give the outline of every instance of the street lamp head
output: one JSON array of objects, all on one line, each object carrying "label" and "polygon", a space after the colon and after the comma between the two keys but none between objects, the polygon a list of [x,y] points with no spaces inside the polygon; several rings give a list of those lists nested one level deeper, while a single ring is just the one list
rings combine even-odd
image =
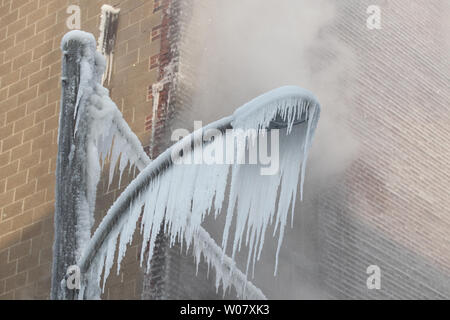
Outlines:
[{"label": "street lamp head", "polygon": [[320,111],[320,105],[316,97],[308,90],[295,86],[284,86],[268,92],[252,100],[236,110],[233,115],[232,124],[233,128],[251,129],[268,129],[266,130],[288,128],[289,131],[293,126],[304,123],[311,119],[313,121],[319,117]]}]

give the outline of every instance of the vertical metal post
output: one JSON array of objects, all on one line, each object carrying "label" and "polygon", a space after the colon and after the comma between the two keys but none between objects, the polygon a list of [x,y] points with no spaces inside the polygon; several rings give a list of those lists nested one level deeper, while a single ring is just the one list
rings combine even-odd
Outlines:
[{"label": "vertical metal post", "polygon": [[77,290],[68,290],[64,280],[69,267],[76,264],[76,254],[78,246],[76,233],[77,223],[77,213],[76,200],[81,193],[82,186],[86,184],[84,171],[85,161],[79,161],[76,146],[85,146],[86,133],[78,132],[74,136],[74,130],[76,118],[75,111],[80,80],[80,58],[83,54],[83,44],[77,40],[70,40],[65,43],[63,50],[62,73],[62,86],[58,135],[58,152],[56,170],[56,181],[54,231],[53,263],[51,293],[51,299],[75,299]]}]

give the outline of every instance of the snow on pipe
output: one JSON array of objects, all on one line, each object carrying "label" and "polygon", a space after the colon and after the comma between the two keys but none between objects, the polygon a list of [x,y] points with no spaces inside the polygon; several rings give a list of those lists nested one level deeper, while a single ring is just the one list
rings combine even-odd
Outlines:
[{"label": "snow on pipe", "polygon": [[[76,116],[77,127],[81,114],[86,115],[90,125],[81,131],[88,131],[88,172],[89,177],[88,194],[94,194],[99,179],[100,169],[98,165],[100,159],[103,166],[109,156],[110,164],[109,185],[111,182],[116,164],[119,160],[120,178],[125,167],[130,163],[130,167],[135,166],[140,170],[146,167],[151,161],[145,153],[139,140],[131,130],[113,102],[109,98],[107,90],[97,83],[103,71],[104,61],[100,55],[93,53],[93,35],[79,31],[72,31],[64,37],[62,47],[67,41],[74,40],[78,41],[84,46],[83,55],[80,59],[81,71],[80,79],[82,84],[79,89],[77,105],[81,113]],[[224,256],[216,252],[222,252],[204,229],[200,227],[197,233],[204,236],[195,236],[196,248],[209,248],[208,252],[202,252],[205,257],[217,270],[225,268],[231,270],[231,260],[227,257],[223,264],[219,257]],[[248,287],[246,296],[258,299],[266,298],[261,291],[248,281],[243,273],[236,269],[231,280],[232,285],[241,288]],[[83,212],[84,220],[92,221],[92,212]],[[200,239],[211,239],[212,242],[207,244]],[[90,227],[88,227],[83,234],[89,234]],[[83,243],[87,243],[89,239],[86,235]],[[116,249],[109,246],[109,250]]]}]

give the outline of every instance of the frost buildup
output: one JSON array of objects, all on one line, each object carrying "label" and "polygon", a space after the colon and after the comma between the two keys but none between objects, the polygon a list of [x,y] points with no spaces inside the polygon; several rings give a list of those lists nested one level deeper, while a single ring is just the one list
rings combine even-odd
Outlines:
[{"label": "frost buildup", "polygon": [[[117,274],[120,269],[127,247],[131,242],[141,215],[140,229],[143,235],[141,262],[143,266],[147,248],[147,271],[154,252],[156,238],[162,224],[172,246],[177,240],[186,244],[186,250],[192,248],[198,265],[202,256],[215,269],[217,290],[221,284],[224,292],[232,285],[240,298],[265,299],[264,294],[246,279],[261,254],[268,225],[275,223],[274,236],[278,233],[278,248],[276,256],[275,274],[278,266],[278,257],[290,208],[293,217],[298,183],[300,177],[300,199],[302,197],[306,160],[320,112],[320,106],[310,92],[297,87],[281,87],[255,99],[238,109],[230,118],[232,127],[236,129],[262,129],[275,127],[283,123],[280,135],[280,167],[275,175],[261,175],[258,165],[214,164],[171,165],[155,173],[158,162],[170,152],[170,148],[152,163],[146,156],[138,139],[129,128],[116,106],[109,97],[109,92],[101,84],[101,76],[105,67],[105,59],[95,51],[95,41],[92,36],[79,32],[70,32],[62,41],[76,37],[87,43],[85,53],[81,58],[81,75],[76,117],[76,132],[82,130],[88,133],[87,152],[89,182],[87,188],[88,199],[80,199],[80,207],[86,207],[81,213],[79,231],[80,240],[84,245],[89,241],[95,202],[95,192],[102,166],[109,157],[111,171],[109,176],[111,181],[115,166],[119,163],[120,177],[128,162],[141,171],[114,203],[93,236],[93,240],[100,239],[102,234],[108,234],[98,247],[92,247],[95,241],[90,241],[88,247],[82,246],[83,252],[95,252],[91,262],[79,297],[98,298],[113,265],[117,247]],[[221,248],[200,225],[213,208],[216,217],[223,206],[228,210]],[[245,275],[235,265],[234,259],[243,242],[249,248]],[[232,236],[231,258],[226,255],[227,243]],[[225,134],[209,144],[225,143]],[[230,194],[225,204],[226,184],[230,184]],[[230,236],[230,229],[234,220],[236,226],[234,234]],[[136,192],[136,186],[144,182],[145,187]],[[110,213],[119,211],[124,213],[118,216]],[[91,258],[82,256],[82,262]],[[128,202],[126,210],[121,206]],[[86,115],[79,121],[81,114]]]},{"label": "frost buildup", "polygon": [[120,159],[119,167],[121,175],[128,162],[145,166],[149,161],[141,157],[144,152],[139,140],[130,129],[123,118],[121,113],[109,96],[108,90],[101,85],[101,79],[105,66],[105,58],[95,50],[95,40],[91,34],[80,31],[71,31],[62,39],[62,48],[67,41],[76,40],[83,44],[83,53],[80,58],[80,79],[74,116],[74,136],[81,132],[87,135],[86,146],[72,146],[73,150],[85,151],[86,155],[78,158],[87,160],[86,178],[87,183],[84,195],[77,200],[78,214],[77,234],[79,246],[77,256],[80,257],[82,251],[90,239],[95,205],[97,185],[100,177],[101,168],[109,157],[111,161],[110,184],[116,164]]},{"label": "frost buildup", "polygon": [[[143,212],[140,229],[143,234],[141,257],[142,265],[148,248],[147,269],[154,252],[156,238],[162,224],[172,246],[177,240],[186,243],[187,251],[192,245],[197,264],[203,256],[207,263],[215,268],[217,289],[222,285],[224,293],[231,284],[235,287],[239,297],[243,298],[264,299],[262,292],[251,283],[246,281],[249,270],[254,269],[255,263],[260,258],[265,233],[269,224],[275,223],[274,237],[278,232],[278,248],[276,258],[275,273],[278,265],[278,255],[282,242],[290,206],[293,216],[299,177],[302,190],[306,160],[312,137],[319,117],[320,107],[310,93],[296,87],[284,87],[267,94],[238,109],[233,116],[232,124],[235,129],[264,128],[270,127],[274,118],[287,124],[280,134],[280,169],[276,175],[262,176],[258,166],[245,165],[209,164],[173,165],[149,179],[146,187],[137,194],[126,194],[134,190],[132,185],[154,174],[152,166],[145,168],[120,197],[130,197],[132,201],[127,214],[121,216],[96,257],[96,279],[100,285],[100,275],[104,269],[103,286],[112,266],[117,243],[119,248],[118,255],[118,272],[128,244],[130,244],[143,207]],[[226,223],[223,236],[222,247],[218,246],[201,225],[205,217],[214,207],[216,216],[226,204],[227,208]],[[244,241],[249,249],[245,275],[235,266],[234,257]],[[231,258],[225,255],[231,224],[235,218],[236,223]],[[231,189],[228,203],[224,203],[227,182],[231,185]],[[220,139],[215,139],[211,144],[224,144],[226,139],[224,134]],[[116,201],[110,211],[114,211],[120,201]],[[303,119],[303,124],[293,125]],[[281,195],[277,206],[277,194]],[[102,223],[107,223],[108,215]]]}]

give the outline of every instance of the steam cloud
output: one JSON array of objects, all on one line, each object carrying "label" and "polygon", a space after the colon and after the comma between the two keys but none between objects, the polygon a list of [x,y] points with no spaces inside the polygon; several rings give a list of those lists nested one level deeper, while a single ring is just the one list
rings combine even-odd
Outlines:
[{"label": "steam cloud", "polygon": [[[354,83],[351,77],[354,58],[353,53],[338,40],[333,31],[336,14],[335,1],[325,0],[193,0],[192,16],[185,30],[180,52],[180,79],[193,90],[192,106],[181,112],[180,122],[186,127],[192,126],[194,119],[207,123],[231,114],[236,108],[255,97],[269,90],[285,85],[297,85],[313,92],[322,104],[321,117],[308,162],[305,189],[307,202],[340,175],[357,155],[357,144],[346,124],[351,111],[348,104]],[[264,254],[256,268],[256,282],[269,296],[291,298],[313,297],[318,298],[323,296],[315,282],[315,256],[310,234],[317,231],[298,226],[299,222],[305,222],[308,204],[297,205],[294,230],[288,229],[283,247],[286,254],[281,253],[280,272],[277,278],[272,278],[275,250],[270,241],[266,241]],[[308,274],[298,272],[299,264]],[[210,224],[210,229],[214,229],[215,222]]]}]

